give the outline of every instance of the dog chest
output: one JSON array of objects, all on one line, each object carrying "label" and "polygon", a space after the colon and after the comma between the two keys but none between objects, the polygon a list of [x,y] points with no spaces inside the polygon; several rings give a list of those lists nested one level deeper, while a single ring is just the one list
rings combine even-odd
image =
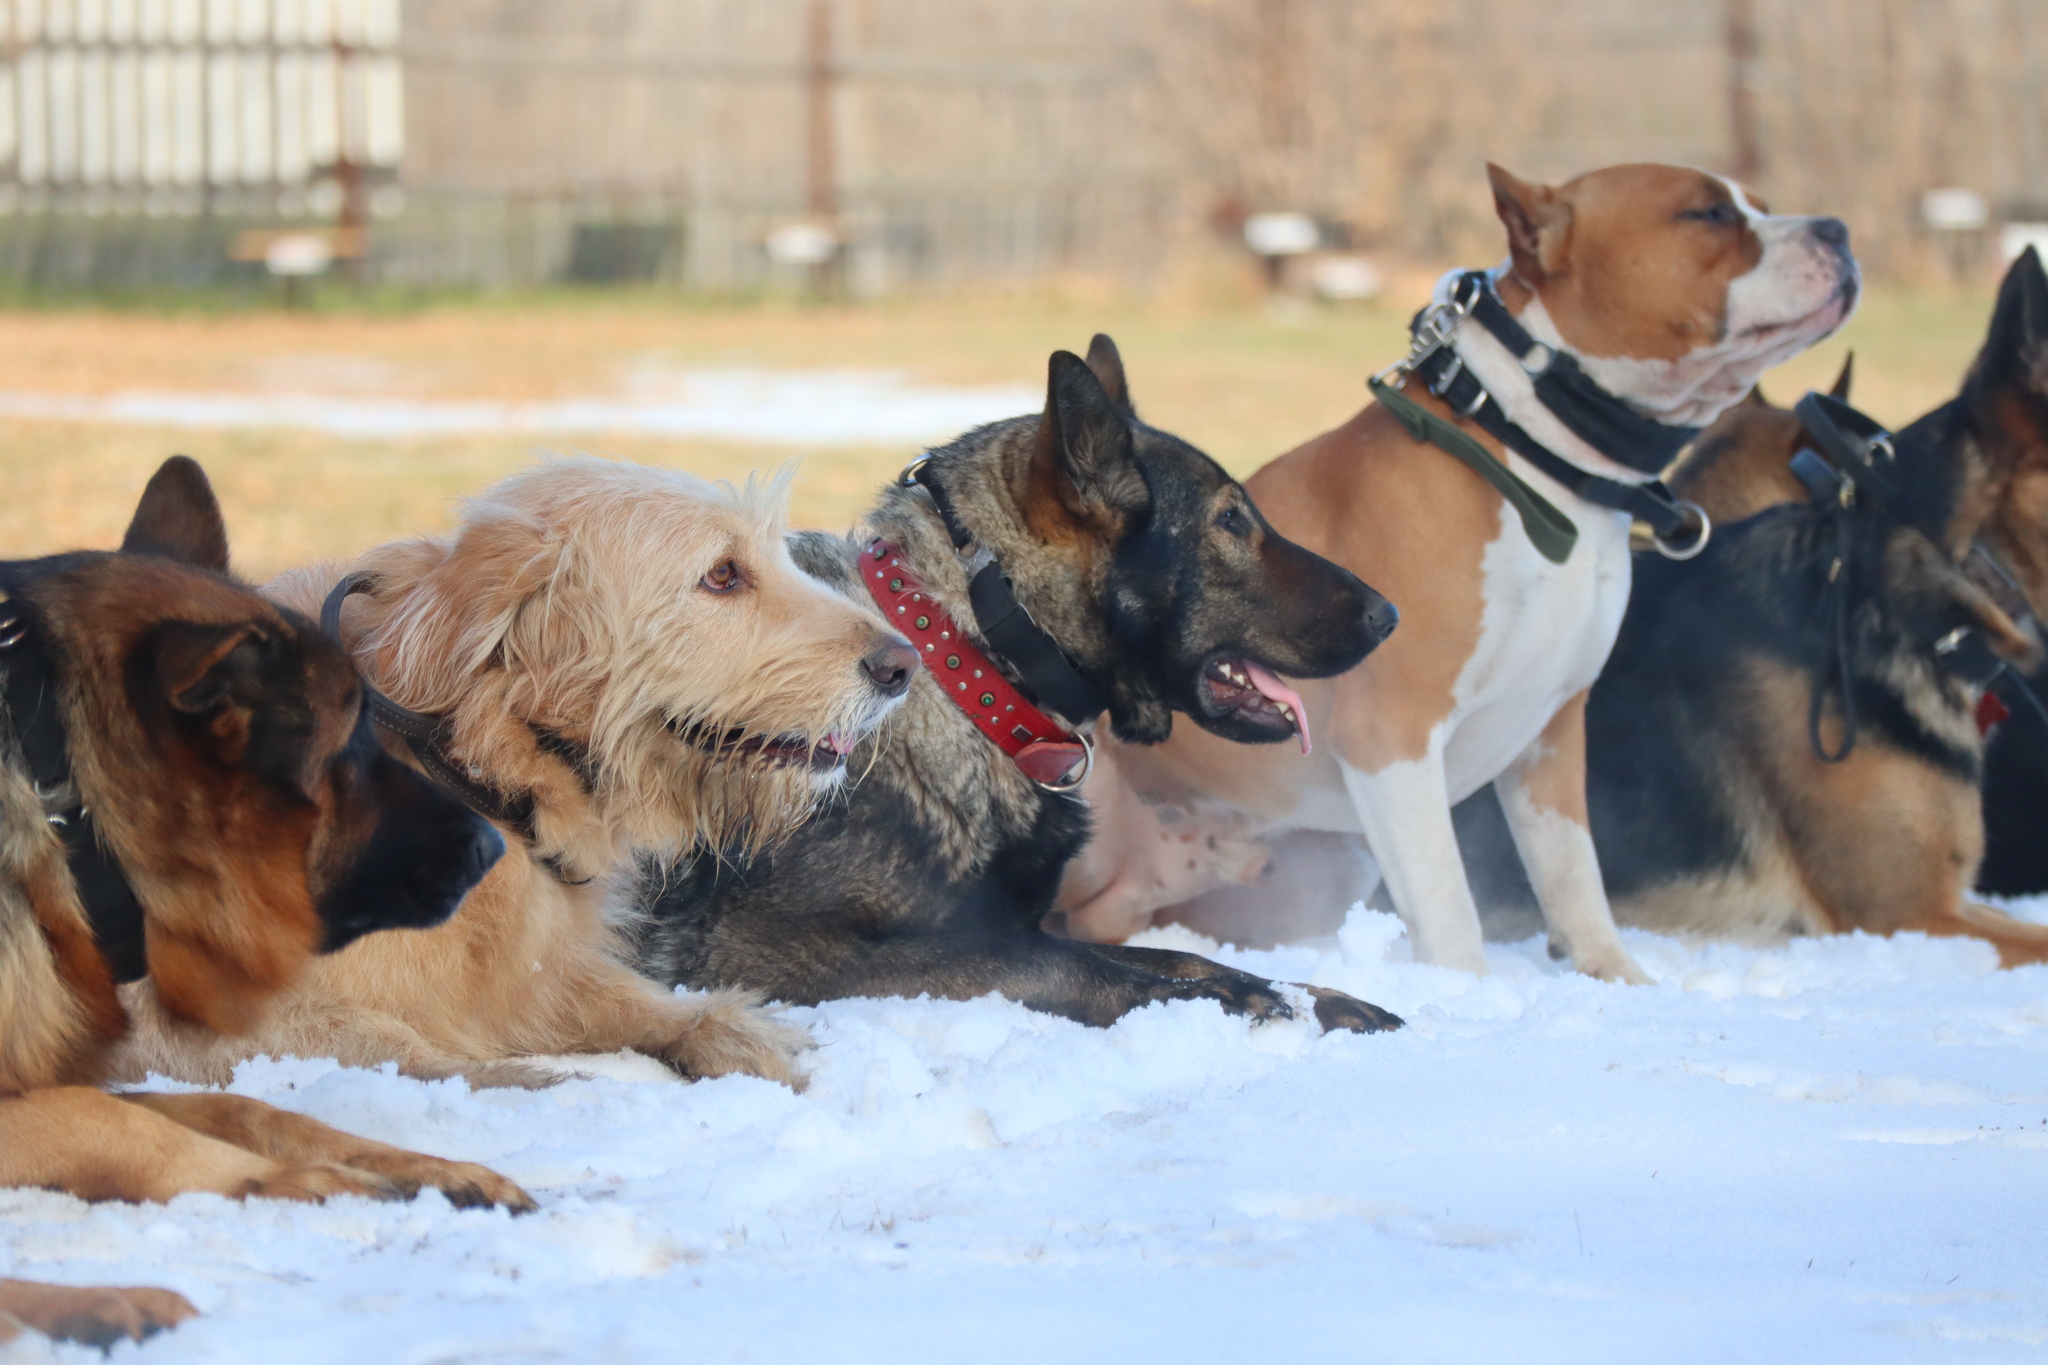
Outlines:
[{"label": "dog chest", "polygon": [[[1628,520],[1623,514],[1592,506],[1549,484],[1545,490],[1579,525],[1580,541],[1567,563],[1555,566],[1536,552],[1510,508],[1503,506],[1501,534],[1487,547],[1483,561],[1481,629],[1478,644],[1457,679],[1446,747],[1447,774],[1454,793],[1482,786],[1534,742],[1564,701],[1593,685],[1613,646],[1626,608],[1631,577]],[[1522,465],[1524,477],[1541,477]]]}]

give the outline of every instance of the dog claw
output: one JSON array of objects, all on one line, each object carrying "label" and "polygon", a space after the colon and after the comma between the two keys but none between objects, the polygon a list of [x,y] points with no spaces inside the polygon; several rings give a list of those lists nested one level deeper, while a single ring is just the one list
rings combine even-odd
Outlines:
[{"label": "dog claw", "polygon": [[1306,986],[1305,990],[1314,998],[1314,1014],[1326,1033],[1340,1030],[1362,1033],[1388,1032],[1402,1028],[1405,1021],[1391,1012],[1341,992],[1326,988]]}]

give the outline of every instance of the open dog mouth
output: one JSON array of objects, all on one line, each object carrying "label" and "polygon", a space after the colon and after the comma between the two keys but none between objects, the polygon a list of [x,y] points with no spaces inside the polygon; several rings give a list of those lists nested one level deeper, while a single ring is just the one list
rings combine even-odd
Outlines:
[{"label": "open dog mouth", "polygon": [[1298,738],[1302,754],[1311,753],[1312,743],[1304,706],[1299,694],[1268,669],[1241,657],[1214,657],[1201,668],[1196,691],[1203,708],[1213,719],[1228,716],[1280,738],[1292,733]]},{"label": "open dog mouth", "polygon": [[701,723],[685,723],[672,718],[667,723],[669,729],[685,742],[724,761],[750,761],[769,767],[803,767],[817,773],[830,773],[841,769],[857,743],[856,736],[842,730],[833,730],[814,742],[803,732],[791,732],[770,736],[741,727],[717,728]]}]

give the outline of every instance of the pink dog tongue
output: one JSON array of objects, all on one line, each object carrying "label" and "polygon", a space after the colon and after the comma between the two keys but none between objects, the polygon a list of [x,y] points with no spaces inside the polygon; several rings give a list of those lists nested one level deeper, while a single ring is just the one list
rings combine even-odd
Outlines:
[{"label": "pink dog tongue", "polygon": [[1247,674],[1259,692],[1274,703],[1284,703],[1293,710],[1301,752],[1306,756],[1312,749],[1310,729],[1305,707],[1298,693],[1289,687],[1270,671],[1248,660],[1244,664]]}]

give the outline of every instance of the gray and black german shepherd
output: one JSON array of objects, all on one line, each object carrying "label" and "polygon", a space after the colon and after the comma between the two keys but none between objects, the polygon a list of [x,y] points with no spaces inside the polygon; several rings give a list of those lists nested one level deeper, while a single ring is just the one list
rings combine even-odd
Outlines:
[{"label": "gray and black german shepherd", "polygon": [[[968,587],[992,556],[1030,616],[1106,707],[1111,728],[1124,742],[1155,743],[1168,736],[1176,710],[1229,739],[1268,743],[1294,737],[1296,718],[1245,680],[1270,672],[1320,678],[1354,667],[1395,625],[1394,607],[1348,571],[1285,540],[1268,526],[1241,486],[1198,449],[1137,419],[1114,344],[1098,335],[1086,361],[1066,351],[1052,355],[1045,412],[982,426],[930,453],[916,481],[889,487],[871,517],[871,530],[1014,684],[1031,691],[1013,662],[988,648]],[[712,851],[650,876],[640,966],[666,984],[749,987],[791,1004],[860,996],[1009,997],[1039,1010],[1102,1026],[1153,1000],[1207,998],[1259,1019],[1292,1014],[1272,983],[1185,953],[1074,942],[1042,931],[1064,868],[1090,836],[1085,802],[1030,778],[921,669],[905,702],[851,762],[868,773],[836,805],[766,852],[741,862]],[[868,542],[811,533],[792,538],[798,564],[857,600],[868,600],[860,569]],[[1400,1025],[1393,1015],[1333,991],[1313,991],[1322,1025],[1370,1032]],[[1066,715],[1071,729],[1089,731],[1095,715]]]},{"label": "gray and black german shepherd", "polygon": [[[1788,502],[1787,459],[1802,449],[1825,453],[1795,414],[1755,403],[1721,419],[1672,478],[1682,496],[1742,500],[1766,509],[1720,530],[1706,553],[1686,564],[1639,559],[1628,615],[1587,714],[1591,827],[1618,920],[1647,927],[1746,938],[1854,930],[1978,936],[1993,942],[2007,965],[2048,960],[2048,927],[2023,924],[1969,899],[1984,847],[1982,681],[1998,661],[2038,667],[2038,642],[2024,624],[2028,604],[2048,591],[2048,278],[2030,251],[2008,271],[1986,340],[1957,397],[1898,432],[1889,445],[1833,467],[1851,481]],[[2038,756],[2014,752],[1984,796],[2035,822],[2006,834],[2016,864],[2039,849],[2048,806]],[[2036,720],[2016,698],[2013,720]],[[1974,637],[1978,662],[1961,667]]]}]

